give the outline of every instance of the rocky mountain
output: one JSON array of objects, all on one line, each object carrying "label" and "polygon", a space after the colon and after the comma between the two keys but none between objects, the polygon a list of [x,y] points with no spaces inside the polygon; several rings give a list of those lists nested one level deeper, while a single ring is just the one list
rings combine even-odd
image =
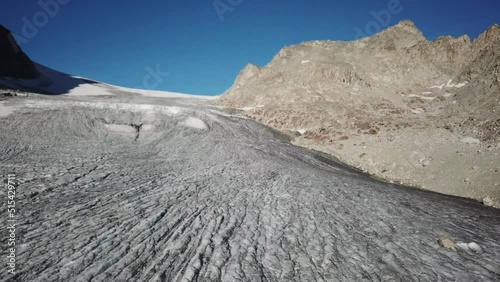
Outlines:
[{"label": "rocky mountain", "polygon": [[500,33],[500,29],[498,25],[494,25],[481,35],[474,42],[469,62],[465,67],[461,69],[458,77],[461,80],[469,82],[456,96],[457,103],[451,107],[452,114],[464,117],[464,112],[469,117],[463,120],[467,127],[472,128],[473,132],[478,138],[486,140],[494,140],[499,141],[500,135]]},{"label": "rocky mountain", "polygon": [[34,64],[30,59],[22,50],[15,40],[12,34],[8,29],[1,25],[0,26],[0,77],[30,78],[37,78],[37,72],[36,68]]},{"label": "rocky mountain", "polygon": [[[223,106],[237,110],[241,115],[249,117],[295,137],[293,143],[329,153],[352,165],[384,179],[455,195],[480,199],[500,198],[500,179],[498,159],[500,135],[500,73],[500,28],[495,24],[473,41],[466,35],[458,37],[442,36],[433,41],[428,41],[412,21],[403,21],[373,36],[351,42],[335,41],[314,41],[285,47],[264,67],[249,65],[242,70],[232,87],[223,94],[219,102]],[[451,162],[454,170],[449,172]]]}]

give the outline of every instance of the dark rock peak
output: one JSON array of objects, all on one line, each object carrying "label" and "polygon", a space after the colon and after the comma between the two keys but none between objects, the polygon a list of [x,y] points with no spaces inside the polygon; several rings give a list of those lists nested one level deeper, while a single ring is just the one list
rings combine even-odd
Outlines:
[{"label": "dark rock peak", "polygon": [[38,74],[36,68],[34,64],[30,59],[22,50],[15,40],[12,34],[8,29],[1,25],[0,26],[0,77],[7,77],[24,78],[29,79],[36,78]]}]

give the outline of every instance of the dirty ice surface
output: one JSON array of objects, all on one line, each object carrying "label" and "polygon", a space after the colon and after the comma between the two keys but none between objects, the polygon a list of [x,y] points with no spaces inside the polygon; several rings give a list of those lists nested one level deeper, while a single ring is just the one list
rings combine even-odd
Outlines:
[{"label": "dirty ice surface", "polygon": [[[326,155],[290,145],[285,137],[250,120],[233,117],[202,99],[172,98],[168,99],[148,98],[135,99],[115,97],[86,99],[82,97],[64,98],[60,96],[13,98],[3,102],[0,123],[0,178],[6,179],[6,173],[14,173],[19,181],[17,189],[16,277],[0,270],[0,281],[338,281],[500,281],[500,211],[470,201],[378,182],[337,162]],[[439,246],[438,240],[444,238],[457,242],[457,248],[446,249]],[[6,219],[6,201],[2,201],[1,217]],[[2,235],[0,245],[7,246],[7,237]],[[0,196],[6,200],[6,189],[1,189]]]}]

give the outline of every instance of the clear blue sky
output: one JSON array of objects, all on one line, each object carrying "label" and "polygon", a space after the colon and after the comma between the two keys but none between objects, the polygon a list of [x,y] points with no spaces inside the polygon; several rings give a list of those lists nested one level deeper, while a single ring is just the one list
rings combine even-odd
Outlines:
[{"label": "clear blue sky", "polygon": [[[34,61],[58,70],[118,85],[140,88],[150,88],[187,93],[212,95],[221,93],[230,87],[239,71],[249,62],[263,67],[283,46],[311,40],[351,40],[357,37],[357,28],[369,35],[383,26],[395,24],[403,19],[412,19],[428,39],[432,40],[441,34],[457,36],[468,33],[473,39],[494,23],[500,23],[500,0],[457,0],[453,1],[425,0],[229,0],[143,0],[139,1],[125,0],[2,0],[0,12],[0,22],[15,33],[23,49]],[[158,83],[143,84],[144,77],[157,67],[161,73]],[[40,3],[48,3],[45,10]],[[378,21],[374,13],[381,15]],[[37,29],[29,28],[30,23]]]}]

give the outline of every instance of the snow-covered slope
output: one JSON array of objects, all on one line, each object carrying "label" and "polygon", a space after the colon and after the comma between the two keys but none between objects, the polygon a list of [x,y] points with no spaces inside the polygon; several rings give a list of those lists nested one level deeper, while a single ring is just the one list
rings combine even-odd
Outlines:
[{"label": "snow-covered slope", "polygon": [[74,96],[101,96],[118,95],[124,92],[127,94],[135,94],[149,97],[166,98],[174,98],[172,97],[183,98],[215,99],[217,97],[211,96],[194,95],[164,91],[137,89],[129,88],[117,86],[89,79],[77,76],[72,76],[46,67],[39,64],[36,64],[40,77],[36,79],[24,79],[4,77],[0,79],[0,83],[8,87],[37,93]]}]

